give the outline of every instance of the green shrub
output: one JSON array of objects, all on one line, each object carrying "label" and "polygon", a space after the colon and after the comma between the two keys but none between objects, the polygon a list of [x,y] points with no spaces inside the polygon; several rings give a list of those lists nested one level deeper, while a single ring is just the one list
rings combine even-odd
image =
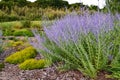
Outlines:
[{"label": "green shrub", "polygon": [[13,32],[11,29],[6,29],[3,34],[5,36],[11,36]]},{"label": "green shrub", "polygon": [[31,28],[35,28],[40,29],[42,28],[42,22],[40,21],[32,21],[31,26]]},{"label": "green shrub", "polygon": [[29,36],[29,37],[33,36],[33,33],[30,31],[26,29],[23,29],[19,30],[15,30],[13,33],[14,36]]},{"label": "green shrub", "polygon": [[13,24],[9,22],[5,22],[0,24],[1,29],[3,32],[3,36],[11,36],[13,32],[13,26],[12,28]]},{"label": "green shrub", "polygon": [[15,29],[19,29],[23,28],[22,24],[19,22],[14,22],[13,28]]},{"label": "green shrub", "polygon": [[44,14],[44,16],[48,17],[47,18],[51,20],[62,17],[66,15],[66,12],[61,10],[59,10],[47,9]]},{"label": "green shrub", "polygon": [[6,18],[7,20],[5,21],[9,20],[10,21],[14,21],[19,20],[19,16],[18,15],[10,14],[12,15],[7,15]]},{"label": "green shrub", "polygon": [[21,63],[28,59],[33,58],[35,57],[37,53],[36,54],[36,50],[32,47],[31,46],[26,48],[25,49],[18,52],[14,53],[6,58],[5,61],[6,62],[14,64]]},{"label": "green shrub", "polygon": [[19,65],[20,69],[26,70],[39,69],[44,68],[45,67],[45,63],[46,63],[44,59],[39,60],[33,59],[29,59],[25,61]]},{"label": "green shrub", "polygon": [[31,21],[29,20],[24,20],[26,21],[22,21],[21,23],[24,28],[30,28],[31,26]]}]

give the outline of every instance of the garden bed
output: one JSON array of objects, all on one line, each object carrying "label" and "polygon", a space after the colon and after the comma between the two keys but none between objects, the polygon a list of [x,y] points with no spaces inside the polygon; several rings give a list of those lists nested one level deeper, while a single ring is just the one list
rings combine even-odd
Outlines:
[{"label": "garden bed", "polygon": [[[7,63],[3,63],[5,64],[5,66],[2,70],[1,72],[0,70],[0,80],[91,80],[91,79],[82,75],[82,73],[78,72],[80,71],[74,70],[62,71],[58,70],[57,65],[55,65],[55,64],[49,67],[43,69],[27,70],[23,70],[19,69],[18,65],[11,64]],[[95,80],[114,80],[116,79],[112,79],[106,78],[106,75],[109,74],[103,71],[101,71],[98,75],[97,79]],[[4,50],[5,54],[14,52],[17,51],[13,48],[9,48],[11,49],[7,49],[5,52]],[[4,55],[3,57],[2,55],[2,58],[0,56],[1,61],[3,61],[5,57],[9,56],[8,55]],[[41,57],[39,54],[34,58],[38,59],[42,58]]]},{"label": "garden bed", "polygon": [[[34,34],[31,39],[29,36],[24,38],[5,40],[1,40],[0,51],[0,52],[4,51],[0,56],[1,61],[0,66],[2,66],[2,71],[0,73],[0,78],[3,80],[57,80],[115,80],[120,79],[120,36],[120,26],[119,21],[120,23],[120,15],[116,14],[117,15],[113,15],[96,12],[92,14],[88,13],[87,13],[83,15],[75,15],[71,14],[64,17],[59,20],[56,20],[50,27],[46,26],[44,27],[42,32],[39,30],[33,29],[31,33]],[[22,29],[22,33],[26,32],[26,29]],[[4,41],[7,46],[4,46]],[[17,34],[20,33],[21,35],[21,32],[17,32]],[[19,35],[13,35],[16,36],[21,36]]]}]

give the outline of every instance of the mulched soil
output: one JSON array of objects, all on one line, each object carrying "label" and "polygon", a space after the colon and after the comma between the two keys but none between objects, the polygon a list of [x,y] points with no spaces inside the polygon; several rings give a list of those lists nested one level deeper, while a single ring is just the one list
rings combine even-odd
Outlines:
[{"label": "mulched soil", "polygon": [[[92,80],[94,79],[90,79],[82,75],[79,71],[75,70],[73,70],[61,72],[58,70],[57,69],[56,65],[53,65],[47,68],[42,69],[28,70],[20,70],[18,67],[18,65],[11,64],[7,63],[5,63],[5,68],[2,69],[2,71],[0,71],[0,80]],[[3,53],[5,54],[0,56],[0,61],[2,62],[6,56],[7,56],[16,51],[15,48],[11,48],[7,50]],[[105,78],[105,74],[107,74],[107,73],[103,71],[99,73],[97,78],[94,80],[116,80],[114,79],[109,79]],[[36,59],[40,59],[41,57],[39,54],[36,58]]]},{"label": "mulched soil", "polygon": [[6,63],[5,66],[5,67],[1,73],[0,71],[0,79],[3,80],[87,80],[87,79],[83,77],[83,76],[80,72],[76,71],[71,71],[60,73],[57,71],[56,67],[54,67],[54,66],[43,69],[29,70],[20,70],[17,65],[14,65]]}]

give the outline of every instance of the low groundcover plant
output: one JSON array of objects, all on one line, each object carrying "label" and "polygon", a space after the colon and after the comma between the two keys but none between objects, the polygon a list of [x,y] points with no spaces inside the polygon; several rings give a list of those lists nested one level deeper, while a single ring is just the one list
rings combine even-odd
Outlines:
[{"label": "low groundcover plant", "polygon": [[45,66],[45,60],[43,59],[38,60],[34,59],[29,59],[27,60],[26,60],[22,63],[19,65],[20,69],[26,70],[39,69],[46,67]]},{"label": "low groundcover plant", "polygon": [[62,66],[66,69],[75,69],[80,70],[83,74],[92,78],[95,78],[100,70],[104,70],[108,67],[114,65],[114,62],[117,62],[118,56],[120,52],[120,42],[117,41],[120,40],[120,38],[117,37],[120,36],[120,26],[117,26],[120,24],[117,24],[120,20],[118,16],[117,17],[112,15],[108,13],[103,13],[97,12],[92,14],[86,13],[82,15],[72,14],[66,16],[54,22],[52,26],[48,27],[44,27],[44,30],[45,34],[41,35],[35,30],[33,30],[33,32],[37,41],[31,41],[31,43],[44,57],[48,59],[52,62],[56,62],[61,61],[63,62]]},{"label": "low groundcover plant", "polygon": [[35,49],[34,48],[30,46],[31,47],[28,47],[20,51],[16,52],[5,58],[5,62],[11,63],[12,64],[16,64],[21,63],[28,59],[34,58],[37,54]]}]

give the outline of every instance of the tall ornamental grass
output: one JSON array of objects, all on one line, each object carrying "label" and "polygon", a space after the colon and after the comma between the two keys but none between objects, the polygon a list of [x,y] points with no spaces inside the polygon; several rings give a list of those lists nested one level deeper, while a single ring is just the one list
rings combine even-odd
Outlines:
[{"label": "tall ornamental grass", "polygon": [[109,66],[110,67],[111,66],[112,67],[117,60],[120,54],[120,37],[117,36],[120,36],[120,26],[118,22],[120,19],[119,15],[117,15],[117,17],[110,14],[106,14],[98,12],[93,14],[86,13],[82,15],[72,14],[66,16],[54,22],[52,26],[48,27],[44,27],[44,31],[45,33],[44,35],[40,35],[35,29],[33,32],[37,41],[31,41],[31,43],[44,57],[48,59],[52,62],[58,62],[60,61],[64,63],[61,66],[65,69],[75,69],[80,70],[83,74],[92,78],[95,78],[100,70],[104,70],[105,69]]}]

